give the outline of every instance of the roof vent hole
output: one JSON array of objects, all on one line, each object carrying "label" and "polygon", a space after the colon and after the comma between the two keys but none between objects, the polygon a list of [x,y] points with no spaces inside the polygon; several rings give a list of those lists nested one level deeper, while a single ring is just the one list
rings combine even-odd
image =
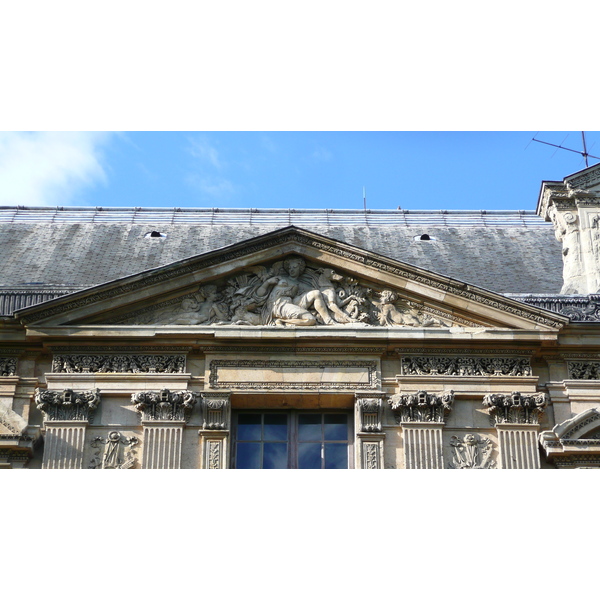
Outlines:
[{"label": "roof vent hole", "polygon": [[167,238],[166,234],[162,233],[158,231],[153,231],[146,233],[144,237],[147,238]]},{"label": "roof vent hole", "polygon": [[427,234],[422,234],[419,239],[423,241],[429,241],[431,239],[429,235]]}]

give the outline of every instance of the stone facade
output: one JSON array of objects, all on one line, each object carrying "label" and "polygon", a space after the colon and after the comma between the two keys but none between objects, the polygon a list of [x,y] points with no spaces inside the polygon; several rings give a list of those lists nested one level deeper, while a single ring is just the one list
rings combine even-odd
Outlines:
[{"label": "stone facade", "polygon": [[0,466],[8,468],[143,469],[307,468],[406,469],[522,469],[600,467],[600,327],[594,314],[600,283],[600,259],[596,260],[596,232],[600,218],[600,168],[592,167],[561,182],[543,183],[538,218],[552,223],[563,246],[564,270],[543,274],[554,277],[562,294],[501,293],[402,261],[395,256],[290,225],[259,236],[240,236],[235,243],[89,287],[82,287],[4,315],[0,337]]}]

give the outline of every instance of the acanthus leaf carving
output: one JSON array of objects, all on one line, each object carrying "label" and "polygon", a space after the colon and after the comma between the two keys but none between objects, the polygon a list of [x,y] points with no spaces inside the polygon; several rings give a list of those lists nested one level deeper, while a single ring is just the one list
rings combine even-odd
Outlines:
[{"label": "acanthus leaf carving", "polygon": [[376,393],[358,392],[355,394],[356,400],[356,408],[358,416],[359,430],[365,433],[380,433],[382,430],[383,397],[385,397],[385,393]]},{"label": "acanthus leaf carving", "polygon": [[100,402],[100,389],[85,391],[75,391],[68,389],[61,391],[44,390],[36,388],[34,398],[37,408],[43,412],[47,421],[61,421],[65,420],[86,421],[92,422],[94,413]]},{"label": "acanthus leaf carving", "polygon": [[402,393],[393,395],[388,402],[395,416],[396,422],[400,424],[407,422],[437,422],[444,423],[446,415],[450,412],[453,406],[454,398],[454,393],[452,389],[448,392],[432,393],[421,390],[415,393]]},{"label": "acanthus leaf carving", "polygon": [[16,375],[17,359],[16,357],[0,357],[0,376],[12,376]]},{"label": "acanthus leaf carving", "polygon": [[488,394],[483,397],[483,405],[487,410],[494,425],[507,423],[530,424],[539,424],[540,417],[549,403],[549,396],[545,393],[541,392],[530,394],[522,394],[518,391],[511,394]]},{"label": "acanthus leaf carving", "polygon": [[188,421],[191,415],[191,411],[198,400],[199,395],[197,392],[185,391],[171,391],[167,389],[157,391],[145,391],[132,394],[131,398],[131,402],[134,406],[135,410],[141,413],[143,421]]}]

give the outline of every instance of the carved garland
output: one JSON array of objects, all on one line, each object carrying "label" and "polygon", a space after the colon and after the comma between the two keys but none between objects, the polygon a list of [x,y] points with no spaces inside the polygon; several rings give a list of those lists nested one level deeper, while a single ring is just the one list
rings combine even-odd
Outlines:
[{"label": "carved garland", "polygon": [[157,272],[141,279],[64,303],[36,312],[21,316],[22,323],[28,323],[34,320],[40,320],[134,291],[138,289],[180,277],[196,271],[236,259],[246,257],[250,254],[285,243],[295,242],[332,253],[350,260],[430,286],[474,301],[550,327],[561,327],[565,321],[552,319],[513,305],[511,301],[501,302],[468,290],[466,284],[445,283],[439,280],[402,269],[385,262],[383,258],[376,260],[337,247],[333,245],[317,241],[305,234],[294,231],[273,236],[268,240],[245,245],[243,249],[222,253],[218,252],[175,268],[163,267]]}]

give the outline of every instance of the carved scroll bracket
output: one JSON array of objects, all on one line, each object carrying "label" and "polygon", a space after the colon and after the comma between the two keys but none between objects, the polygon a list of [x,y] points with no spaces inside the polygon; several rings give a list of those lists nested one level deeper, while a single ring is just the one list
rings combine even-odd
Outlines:
[{"label": "carved scroll bracket", "polygon": [[454,391],[435,393],[426,392],[421,390],[415,393],[394,394],[388,401],[388,402],[395,416],[396,422],[400,424],[407,422],[433,422],[444,423],[446,417],[452,409],[454,400]]}]

